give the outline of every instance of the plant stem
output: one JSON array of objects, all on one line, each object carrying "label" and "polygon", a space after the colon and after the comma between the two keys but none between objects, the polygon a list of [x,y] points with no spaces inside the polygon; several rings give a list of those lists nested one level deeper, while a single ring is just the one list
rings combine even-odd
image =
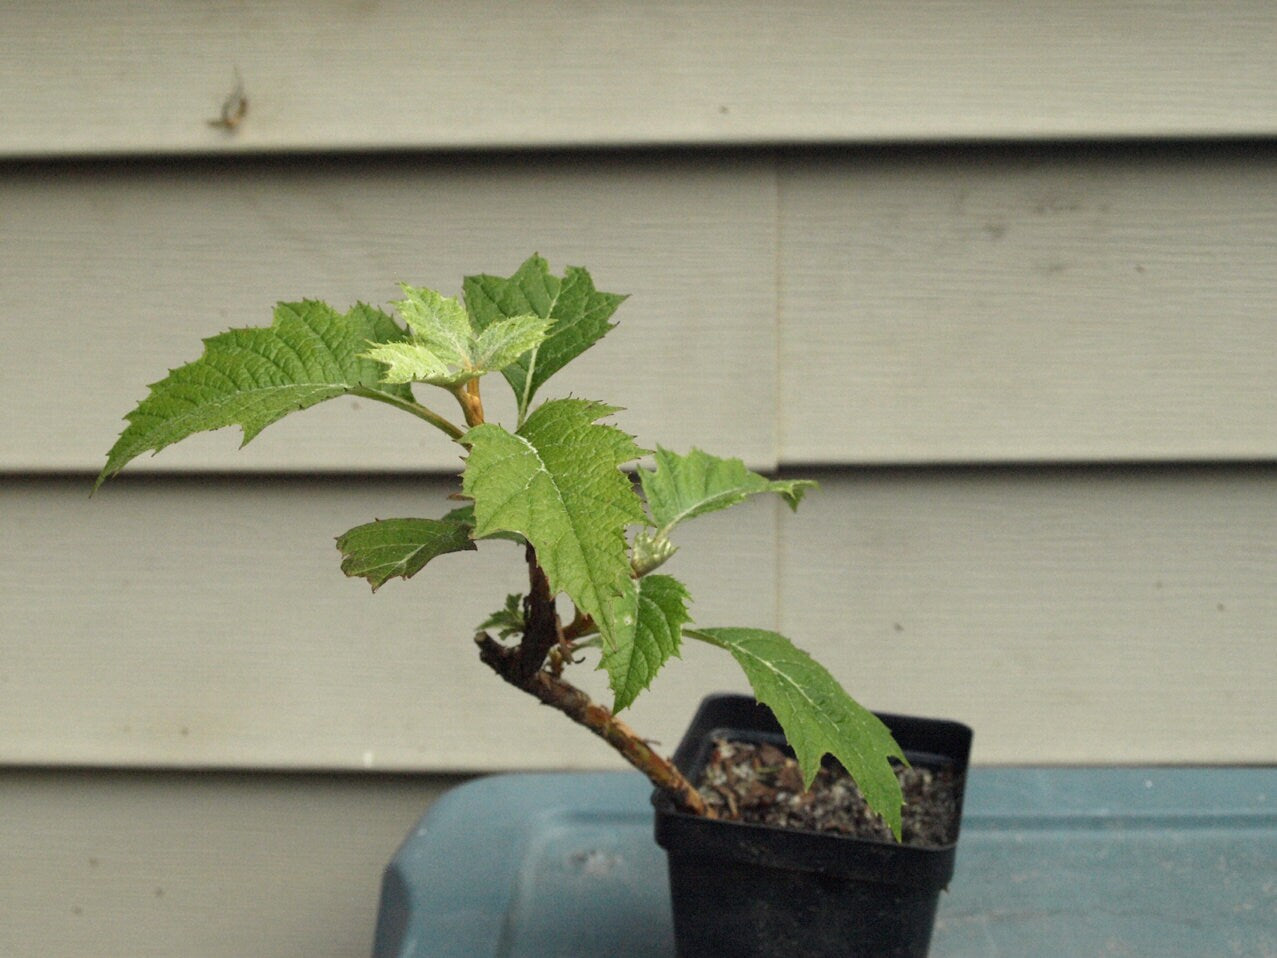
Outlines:
[{"label": "plant stem", "polygon": [[705,817],[715,817],[691,783],[672,763],[657,753],[631,729],[604,707],[595,703],[581,690],[542,668],[525,677],[520,674],[518,649],[503,646],[487,634],[481,632],[475,636],[480,658],[507,682],[531,694],[543,703],[556,709],[602,738],[635,768],[644,773],[655,786],[668,794],[685,811]]},{"label": "plant stem", "polygon": [[530,588],[524,599],[524,633],[516,654],[516,671],[521,678],[529,679],[542,668],[552,648],[563,642],[554,600],[546,574],[537,561],[535,550],[529,543],[524,549],[529,572]]},{"label": "plant stem", "polygon": [[462,409],[468,426],[472,428],[484,422],[484,411],[479,386],[479,379],[476,377],[461,384],[452,390]]},{"label": "plant stem", "polygon": [[548,578],[538,562],[534,548],[529,543],[525,553],[529,571],[530,589],[524,601],[524,635],[518,647],[505,647],[483,632],[475,636],[481,659],[509,683],[533,695],[543,703],[559,710],[604,739],[632,765],[645,774],[654,785],[669,794],[683,810],[703,816],[712,814],[695,788],[672,763],[658,754],[641,738],[607,709],[593,702],[584,692],[562,679],[551,652],[558,646],[566,647],[570,634],[574,637],[594,624],[579,610],[566,631],[560,624]]},{"label": "plant stem", "polygon": [[571,642],[597,631],[597,627],[592,618],[578,609],[572,621],[561,630],[561,637],[566,642]]}]

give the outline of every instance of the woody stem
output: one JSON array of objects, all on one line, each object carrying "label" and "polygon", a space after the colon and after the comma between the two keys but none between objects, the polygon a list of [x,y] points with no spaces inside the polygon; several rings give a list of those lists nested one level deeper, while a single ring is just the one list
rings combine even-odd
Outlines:
[{"label": "woody stem", "polygon": [[589,620],[580,613],[567,630],[561,628],[555,608],[554,596],[545,572],[538,563],[535,550],[530,544],[525,549],[531,587],[524,601],[524,635],[518,647],[503,646],[484,632],[475,636],[481,659],[507,682],[531,694],[543,703],[559,710],[603,739],[685,810],[704,817],[712,815],[698,791],[672,763],[656,752],[627,725],[619,720],[606,708],[592,701],[584,692],[561,678],[557,670],[544,668],[549,652],[566,638],[565,633],[582,629]]},{"label": "woody stem", "polygon": [[543,703],[557,709],[607,742],[634,767],[645,774],[655,786],[670,795],[683,810],[700,816],[713,817],[712,812],[689,780],[669,761],[657,753],[631,729],[604,707],[593,702],[584,692],[543,668],[525,677],[518,668],[519,650],[503,646],[486,633],[479,633],[475,638],[481,659],[507,682],[531,694]]}]

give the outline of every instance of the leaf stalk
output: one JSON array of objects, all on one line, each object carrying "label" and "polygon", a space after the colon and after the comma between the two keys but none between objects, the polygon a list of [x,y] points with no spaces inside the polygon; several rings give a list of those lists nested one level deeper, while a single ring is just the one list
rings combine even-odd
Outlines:
[{"label": "leaf stalk", "polygon": [[464,431],[446,418],[418,402],[402,400],[382,392],[359,386],[351,390],[352,394],[365,398],[382,402],[403,410],[431,424],[454,440],[458,440],[464,435]]}]

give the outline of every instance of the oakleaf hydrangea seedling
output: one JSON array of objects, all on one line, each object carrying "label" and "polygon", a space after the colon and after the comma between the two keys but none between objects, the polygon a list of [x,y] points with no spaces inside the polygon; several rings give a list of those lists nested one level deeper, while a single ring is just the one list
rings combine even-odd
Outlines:
[{"label": "oakleaf hydrangea seedling", "polygon": [[[584,398],[539,398],[549,378],[607,334],[624,296],[598,291],[586,269],[570,267],[559,278],[535,255],[509,277],[467,276],[461,299],[405,285],[393,315],[361,303],[343,313],[320,301],[280,303],[269,327],[230,330],[205,340],[203,356],[168,373],[130,413],[94,489],[144,452],[154,452],[198,432],[239,425],[246,443],[283,416],[345,394],[372,399],[417,417],[466,450],[458,495],[467,503],[436,518],[393,518],[362,524],[338,537],[342,571],[379,588],[392,578],[409,579],[438,557],[489,546],[521,549],[528,572],[527,593],[509,596],[474,636],[480,658],[501,677],[597,733],[689,812],[709,813],[693,784],[616,716],[646,690],[686,637],[722,649],[737,661],[760,701],[772,708],[795,752],[808,788],[825,754],[832,754],[852,775],[868,802],[899,838],[901,791],[890,762],[904,757],[883,723],[851,698],[825,669],[777,632],[747,627],[692,627],[689,590],[675,577],[656,571],[674,554],[681,524],[759,495],[778,495],[795,510],[813,482],[770,479],[750,470],[738,459],[655,447],[651,469],[637,462],[649,453],[609,421],[617,408]],[[606,672],[614,699],[610,709],[596,703],[563,676],[590,653]],[[480,383],[497,372],[513,391],[517,418],[508,426],[485,419]],[[419,387],[434,387],[455,402],[460,422],[418,399]],[[571,601],[572,617],[560,616],[559,596]]]}]

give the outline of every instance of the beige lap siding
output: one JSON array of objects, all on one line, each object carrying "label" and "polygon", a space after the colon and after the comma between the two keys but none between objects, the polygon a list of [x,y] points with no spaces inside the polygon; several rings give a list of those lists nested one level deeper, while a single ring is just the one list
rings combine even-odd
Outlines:
[{"label": "beige lap siding", "polygon": [[[778,502],[759,502],[681,528],[669,571],[688,580],[697,624],[780,627],[870,705],[970,720],[979,763],[1274,763],[1272,633],[1277,616],[1277,365],[1277,8],[1267,0],[1073,3],[1057,0],[567,3],[144,2],[55,0],[0,12],[0,544],[0,955],[344,956],[368,951],[380,868],[420,812],[461,773],[619,766],[601,743],[495,680],[475,658],[470,630],[520,585],[521,556],[506,542],[443,558],[377,593],[341,575],[334,536],[373,517],[439,515],[461,451],[416,420],[369,402],[334,401],[272,426],[242,452],[232,429],[139,460],[90,501],[91,480],[146,384],[199,355],[201,336],[267,322],[278,299],[389,302],[399,280],[457,291],[465,272],[511,273],[529,253],[590,269],[601,289],[631,293],[614,332],[551,387],[629,407],[617,420],[641,442],[741,455],[753,466],[822,480],[795,517]],[[669,748],[701,694],[746,686],[724,654],[692,642],[627,718]],[[246,106],[233,131],[209,124],[239,92]],[[484,396],[497,415],[511,407],[496,376]],[[601,674],[579,676],[603,697]]]},{"label": "beige lap siding", "polygon": [[[782,6],[766,0],[656,0],[638,5],[620,0],[575,4],[544,0],[502,6],[465,0],[440,3],[289,0],[248,6],[224,0],[174,4],[104,0],[87,19],[79,3],[61,1],[6,9],[0,44],[0,101],[6,105],[0,156],[414,149],[742,144],[1271,135],[1277,122],[1277,14],[1266,0],[1076,3],[1065,0],[959,0],[940,3],[933,0],[811,0]],[[248,110],[232,132],[210,123],[241,92]]]}]

